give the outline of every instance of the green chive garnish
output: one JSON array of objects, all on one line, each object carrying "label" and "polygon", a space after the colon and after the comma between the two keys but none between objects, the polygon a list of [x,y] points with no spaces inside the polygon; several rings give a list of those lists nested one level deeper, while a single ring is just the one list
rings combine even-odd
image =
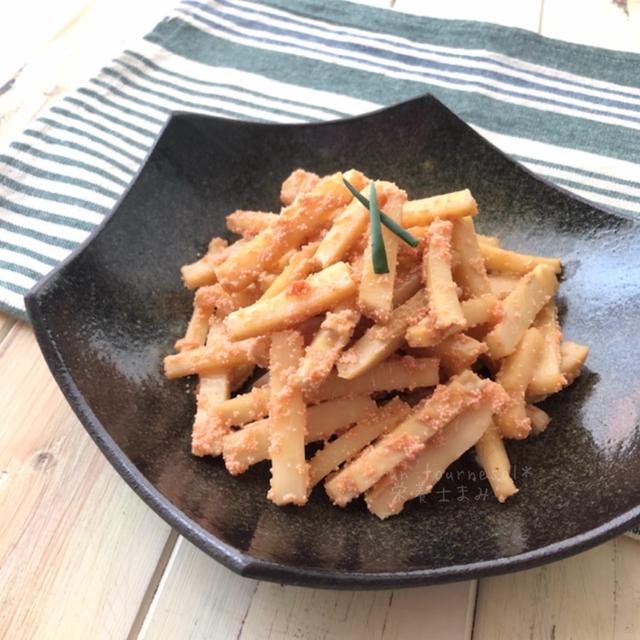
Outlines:
[{"label": "green chive garnish", "polygon": [[378,206],[376,189],[375,188],[375,181],[372,180],[370,184],[370,195],[369,204],[370,222],[371,244],[371,253],[374,273],[379,274],[384,274],[389,272],[389,270],[384,243],[382,235],[380,210]]},{"label": "green chive garnish", "polygon": [[406,243],[412,247],[417,247],[419,243],[417,239],[405,229],[401,226],[398,223],[383,212],[381,212],[381,222],[391,231]]},{"label": "green chive garnish", "polygon": [[378,195],[376,192],[376,183],[372,179],[371,184],[369,204],[369,215],[371,234],[371,262],[373,262],[373,273],[389,273],[389,265],[387,262],[387,253],[384,247],[384,241],[382,237],[382,228],[380,225],[380,207],[378,207]]},{"label": "green chive garnish", "polygon": [[[406,243],[412,247],[417,247],[419,243],[417,239],[405,229],[383,212],[380,212],[380,221],[391,231],[399,237]],[[347,180],[343,178],[343,182],[356,199],[358,199],[368,210],[370,207],[369,200],[366,198],[351,185]]]},{"label": "green chive garnish", "polygon": [[359,200],[368,210],[369,208],[369,203],[368,199],[363,196],[347,179],[343,177],[343,181],[345,185],[355,198]]}]

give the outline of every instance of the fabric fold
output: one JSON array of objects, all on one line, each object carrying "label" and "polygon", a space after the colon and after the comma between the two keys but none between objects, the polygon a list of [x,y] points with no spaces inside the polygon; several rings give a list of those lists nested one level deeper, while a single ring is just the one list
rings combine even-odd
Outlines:
[{"label": "fabric fold", "polygon": [[74,249],[109,212],[131,180],[171,112],[178,110],[260,122],[319,122],[368,112],[428,92],[433,94],[497,146],[542,177],[600,206],[629,214],[640,214],[640,76],[640,56],[559,42],[521,30],[481,23],[424,18],[335,0],[329,2],[270,0],[185,1],[132,49],[126,50],[90,80],[54,105],[0,154],[0,310],[25,318],[23,295],[43,276]]}]

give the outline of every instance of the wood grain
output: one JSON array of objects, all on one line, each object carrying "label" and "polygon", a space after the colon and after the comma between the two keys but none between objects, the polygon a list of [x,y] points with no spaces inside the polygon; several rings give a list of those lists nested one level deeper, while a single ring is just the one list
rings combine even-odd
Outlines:
[{"label": "wood grain", "polygon": [[[414,638],[463,639],[470,635],[476,583],[389,592],[332,592],[285,587],[243,579],[229,572],[181,538],[172,550],[175,535],[138,499],[108,465],[74,417],[49,374],[28,327],[0,313],[0,637],[122,638],[127,636],[149,638]],[[175,0],[74,0],[60,1],[22,0],[3,12],[0,32],[3,54],[0,73],[0,145],[10,140],[45,108],[147,30],[174,4]],[[480,581],[473,637],[478,640],[508,638],[640,638],[640,548],[634,540],[619,538],[584,554],[540,569]],[[626,11],[606,0],[509,0],[436,2],[395,0],[395,10],[438,17],[479,20],[520,27],[565,40],[640,52],[640,0],[628,0]],[[393,0],[352,0],[380,7],[394,5]]]},{"label": "wood grain", "polygon": [[303,640],[320,638],[328,640],[385,640],[409,638],[433,638],[463,640],[470,637],[472,615],[475,598],[475,581],[434,587],[389,591],[335,591],[289,587],[241,578],[223,567],[181,538],[160,584],[139,637],[144,640],[176,639],[235,638],[239,640],[283,640],[289,638]]},{"label": "wood grain", "polygon": [[127,636],[170,530],[125,484],[102,456],[76,419],[51,377],[31,331],[23,322],[14,325],[0,346],[0,564],[0,638],[63,637],[67,639],[102,638],[121,638]]},{"label": "wood grain", "polygon": [[4,339],[8,335],[10,328],[15,324],[15,319],[7,315],[0,312],[0,346]]},{"label": "wood grain", "polygon": [[470,616],[475,598],[475,583],[467,582],[439,586],[390,591],[326,591],[282,586],[270,583],[260,583],[252,600],[239,640],[285,640],[289,638],[339,640],[400,640],[406,638],[464,639],[470,636]]},{"label": "wood grain", "polygon": [[540,31],[542,35],[587,45],[640,53],[640,0],[629,0],[625,3],[616,3],[612,0],[544,0],[544,4]]},{"label": "wood grain", "polygon": [[[76,20],[90,3],[86,0],[66,0],[60,3],[48,2],[37,2],[33,0],[14,2],[10,12],[6,8],[3,12],[3,18],[0,24],[0,40],[3,44],[3,54],[0,58],[0,87],[4,84],[8,79],[18,73],[24,62],[28,60],[34,51],[43,49],[61,32]],[[38,19],[34,21],[34,13],[37,9]]]},{"label": "wood grain", "polygon": [[3,10],[0,30],[3,55],[0,59],[0,88],[6,87],[6,91],[0,91],[0,147],[11,140],[48,106],[94,74],[108,61],[151,29],[177,4],[176,0],[74,0],[44,2],[40,0],[21,0],[12,4],[12,10]]},{"label": "wood grain", "polygon": [[526,637],[542,640],[614,638],[618,640],[640,637],[640,573],[638,569],[640,550],[637,542],[624,537],[616,539],[577,556],[539,568],[509,575],[480,580],[473,640],[509,640]]},{"label": "wood grain", "polygon": [[[539,27],[542,4],[542,0],[520,0],[516,2],[512,0],[457,0],[453,2],[431,2],[423,0],[396,0],[394,6],[395,10],[421,15],[439,18],[472,20],[490,22],[506,26],[517,27],[537,32]],[[464,42],[459,44],[464,47]]]},{"label": "wood grain", "polygon": [[253,580],[243,579],[205,555],[182,537],[178,540],[138,637],[142,640],[151,640],[169,638],[173,640],[207,638],[238,638],[258,583]]}]

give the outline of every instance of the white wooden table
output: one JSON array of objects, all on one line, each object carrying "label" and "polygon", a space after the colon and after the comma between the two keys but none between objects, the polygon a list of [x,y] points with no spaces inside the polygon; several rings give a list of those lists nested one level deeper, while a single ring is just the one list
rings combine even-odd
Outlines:
[{"label": "white wooden table", "polygon": [[[488,640],[526,638],[640,638],[640,543],[623,537],[567,560],[517,574],[443,586],[380,592],[326,591],[281,586],[240,578],[213,561],[171,530],[126,485],[104,459],[71,412],[48,371],[28,325],[0,315],[0,638],[144,638],[335,639],[420,638]],[[92,73],[130,41],[150,29],[175,0],[22,0],[0,5],[0,146],[9,140],[55,98]],[[509,25],[576,42],[640,52],[640,0],[621,1],[588,0],[358,0],[362,3],[439,17],[478,19]]]}]

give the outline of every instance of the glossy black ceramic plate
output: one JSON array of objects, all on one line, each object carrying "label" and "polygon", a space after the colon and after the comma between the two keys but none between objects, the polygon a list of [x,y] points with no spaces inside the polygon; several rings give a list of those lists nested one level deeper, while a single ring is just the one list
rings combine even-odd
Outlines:
[{"label": "glossy black ceramic plate", "polygon": [[[361,118],[315,125],[263,125],[179,113],[171,119],[130,189],[104,224],[83,247],[30,293],[26,303],[42,349],[55,377],[82,423],[120,474],[155,511],[204,551],[242,575],[290,583],[331,587],[382,587],[427,584],[525,568],[574,553],[627,529],[640,518],[640,432],[638,425],[640,362],[636,341],[640,314],[640,223],[630,218],[604,212],[542,182],[495,149],[437,101],[427,96]],[[224,215],[237,208],[277,209],[280,181],[300,165],[321,174],[354,166],[373,176],[397,182],[415,198],[470,187],[480,205],[479,231],[500,236],[507,248],[562,257],[565,268],[559,299],[566,338],[592,345],[588,368],[575,384],[542,405],[554,421],[542,436],[507,445],[520,493],[503,505],[496,503],[471,454],[466,455],[428,498],[410,503],[401,515],[379,522],[359,501],[344,509],[333,508],[319,486],[306,507],[277,508],[266,500],[269,469],[265,462],[241,477],[229,477],[219,459],[195,459],[190,453],[190,429],[194,411],[193,380],[166,381],[161,361],[184,331],[193,296],[181,284],[179,266],[194,259],[214,234],[224,234]]]}]

